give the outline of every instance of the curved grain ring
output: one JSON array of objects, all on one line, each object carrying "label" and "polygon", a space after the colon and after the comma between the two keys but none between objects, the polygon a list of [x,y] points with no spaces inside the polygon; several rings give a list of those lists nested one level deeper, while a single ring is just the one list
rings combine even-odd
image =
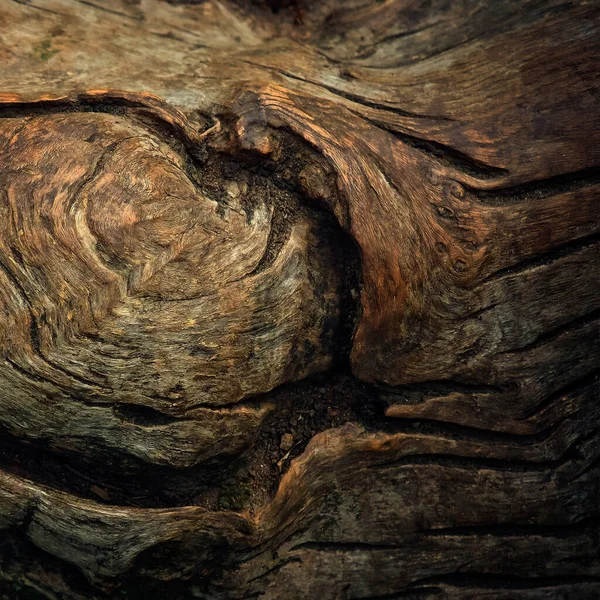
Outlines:
[{"label": "curved grain ring", "polygon": [[[191,159],[185,146],[195,143],[185,118],[147,103],[143,110],[180,133],[179,138],[141,121],[141,115],[90,102],[90,92],[77,100],[23,104],[20,114],[0,119],[0,161],[4,166],[0,186],[0,322],[2,423],[22,435],[48,438],[56,447],[114,447],[154,462],[188,465],[207,457],[235,452],[244,447],[261,421],[267,407],[233,405],[243,399],[330,366],[331,341],[338,318],[337,277],[326,265],[331,261],[327,248],[318,247],[314,221],[306,210],[298,208],[283,220],[279,213],[297,202],[292,193],[274,188],[266,192],[241,168],[216,187],[205,185],[205,180],[216,177],[214,162],[204,170]],[[146,406],[150,420],[123,418],[122,404]],[[111,94],[127,104],[134,105],[135,94]]]}]

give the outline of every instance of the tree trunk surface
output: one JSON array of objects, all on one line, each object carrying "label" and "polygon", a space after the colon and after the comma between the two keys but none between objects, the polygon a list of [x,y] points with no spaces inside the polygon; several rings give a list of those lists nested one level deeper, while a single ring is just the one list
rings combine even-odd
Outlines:
[{"label": "tree trunk surface", "polygon": [[597,2],[364,0],[322,1],[0,0],[0,598],[56,599],[161,598],[372,600],[397,599],[595,599],[600,597],[599,211],[600,187],[600,7]]}]

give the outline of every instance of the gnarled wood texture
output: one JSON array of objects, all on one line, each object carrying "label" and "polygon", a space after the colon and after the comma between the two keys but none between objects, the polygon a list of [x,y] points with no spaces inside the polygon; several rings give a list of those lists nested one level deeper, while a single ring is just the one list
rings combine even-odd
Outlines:
[{"label": "gnarled wood texture", "polygon": [[600,10],[593,2],[521,2],[287,2],[7,0],[0,5],[0,418],[3,439],[0,448],[0,594],[66,598],[144,597],[381,599],[386,598],[597,598],[600,594],[599,356]]}]

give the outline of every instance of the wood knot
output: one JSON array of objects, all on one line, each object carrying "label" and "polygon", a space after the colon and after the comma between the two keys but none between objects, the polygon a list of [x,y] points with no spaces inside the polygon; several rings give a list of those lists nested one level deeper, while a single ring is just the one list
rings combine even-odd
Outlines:
[{"label": "wood knot", "polygon": [[453,270],[458,273],[464,273],[468,270],[468,266],[466,262],[462,259],[457,259],[453,264]]},{"label": "wood knot", "polygon": [[455,212],[451,209],[445,206],[437,206],[436,208],[438,215],[445,219],[452,219],[456,218]]},{"label": "wood knot", "polygon": [[459,199],[463,198],[465,194],[465,190],[463,186],[459,183],[455,181],[452,181],[449,186],[449,193],[454,197]]},{"label": "wood knot", "polygon": [[[300,199],[264,167],[259,174],[226,152],[208,152],[201,165],[188,153],[186,140],[152,129],[128,117],[103,112],[101,101],[94,112],[72,110],[21,116],[22,124],[0,119],[0,135],[12,141],[0,151],[0,163],[14,175],[0,183],[0,251],[0,285],[7,289],[0,299],[0,344],[9,360],[0,365],[0,409],[3,382],[10,382],[24,415],[31,410],[36,419],[0,412],[0,423],[44,423],[35,433],[61,444],[60,414],[46,400],[50,393],[72,411],[81,411],[82,440],[92,435],[99,444],[123,447],[123,422],[107,406],[125,402],[153,415],[151,426],[136,420],[135,434],[127,438],[126,450],[153,461],[189,464],[208,456],[239,451],[260,424],[264,410],[236,410],[234,404],[290,381],[329,368],[336,345],[342,289],[330,227],[318,211],[300,207]],[[274,147],[263,122],[251,119],[240,124],[245,141],[260,152],[272,152]],[[192,436],[184,418],[209,406],[215,409],[202,417],[202,427]],[[166,429],[161,441],[148,432],[158,421]],[[86,410],[85,400],[108,409]],[[229,431],[221,445],[222,431],[225,422]]]}]

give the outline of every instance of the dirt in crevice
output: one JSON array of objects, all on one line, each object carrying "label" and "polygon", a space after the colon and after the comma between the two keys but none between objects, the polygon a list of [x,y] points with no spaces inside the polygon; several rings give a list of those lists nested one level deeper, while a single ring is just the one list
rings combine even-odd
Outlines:
[{"label": "dirt in crevice", "polygon": [[[193,467],[178,469],[134,461],[129,457],[118,457],[112,451],[109,457],[98,457],[94,462],[72,454],[58,454],[41,441],[18,439],[0,428],[0,470],[28,479],[36,483],[106,504],[150,508],[162,508],[193,505],[213,510],[247,511],[252,516],[272,499],[283,476],[293,460],[301,455],[312,438],[319,433],[349,423],[361,426],[368,432],[377,432],[433,435],[458,440],[493,440],[526,445],[546,439],[556,429],[556,424],[534,435],[521,435],[493,432],[424,419],[389,419],[383,414],[388,402],[384,389],[357,381],[343,367],[279,387],[263,396],[276,406],[267,417],[253,443],[238,457],[221,458]],[[435,383],[419,386],[404,386],[395,391],[429,396],[448,384]],[[584,384],[596,383],[597,376]]]},{"label": "dirt in crevice", "polygon": [[[272,155],[264,156],[256,152],[231,148],[231,153],[204,148],[199,150],[194,157],[196,164],[188,170],[197,169],[198,185],[207,196],[216,201],[224,212],[229,202],[233,201],[240,204],[250,222],[257,206],[266,204],[272,207],[271,229],[265,253],[252,275],[270,266],[289,237],[294,224],[302,215],[313,224],[308,255],[309,269],[322,269],[322,256],[332,256],[330,268],[336,270],[340,280],[336,295],[339,299],[339,321],[330,325],[336,329],[332,337],[327,325],[322,336],[323,351],[333,356],[333,367],[350,373],[349,358],[354,334],[361,316],[360,295],[362,284],[361,252],[357,243],[342,227],[334,215],[334,207],[345,206],[337,188],[335,174],[326,159],[300,138],[288,130],[266,128],[277,149]],[[289,380],[296,379],[295,374],[290,372]]]},{"label": "dirt in crevice", "polygon": [[[89,582],[78,568],[40,549],[31,542],[22,530],[4,529],[0,538],[0,600],[46,600],[50,598],[84,598],[88,599],[97,598],[103,594]],[[77,590],[77,594],[70,595],[71,590]]]},{"label": "dirt in crevice", "polygon": [[[338,371],[321,374],[296,383],[284,385],[265,395],[276,407],[264,422],[254,443],[240,457],[216,460],[189,468],[179,469],[145,463],[111,453],[93,460],[72,454],[57,452],[42,440],[26,440],[15,437],[5,430],[0,430],[0,469],[42,485],[105,504],[148,508],[196,505],[213,510],[255,510],[271,499],[277,488],[281,476],[289,467],[291,460],[301,454],[312,437],[321,431],[350,422],[374,429],[380,427],[383,413],[372,387],[362,384],[347,374]],[[290,435],[292,440],[290,448],[285,445]]]},{"label": "dirt in crevice", "polygon": [[78,567],[51,554],[42,550],[33,544],[21,530],[5,529],[0,537],[0,600],[57,600],[61,599],[78,600],[192,600],[200,598],[208,598],[225,600],[229,597],[214,586],[210,578],[201,574],[196,575],[192,578],[183,578],[163,580],[130,572],[125,578],[97,578],[93,582],[86,578]]},{"label": "dirt in crevice", "polygon": [[378,402],[372,387],[362,384],[350,376],[341,372],[331,372],[310,378],[298,383],[285,385],[273,391],[270,396],[278,408],[266,418],[254,444],[236,461],[235,468],[230,477],[224,479],[218,501],[218,508],[236,510],[247,509],[251,512],[267,503],[275,493],[282,475],[287,471],[292,460],[303,453],[309,441],[317,434],[328,429],[341,426],[349,422],[362,425],[368,429],[377,429],[383,418],[383,411]]}]

